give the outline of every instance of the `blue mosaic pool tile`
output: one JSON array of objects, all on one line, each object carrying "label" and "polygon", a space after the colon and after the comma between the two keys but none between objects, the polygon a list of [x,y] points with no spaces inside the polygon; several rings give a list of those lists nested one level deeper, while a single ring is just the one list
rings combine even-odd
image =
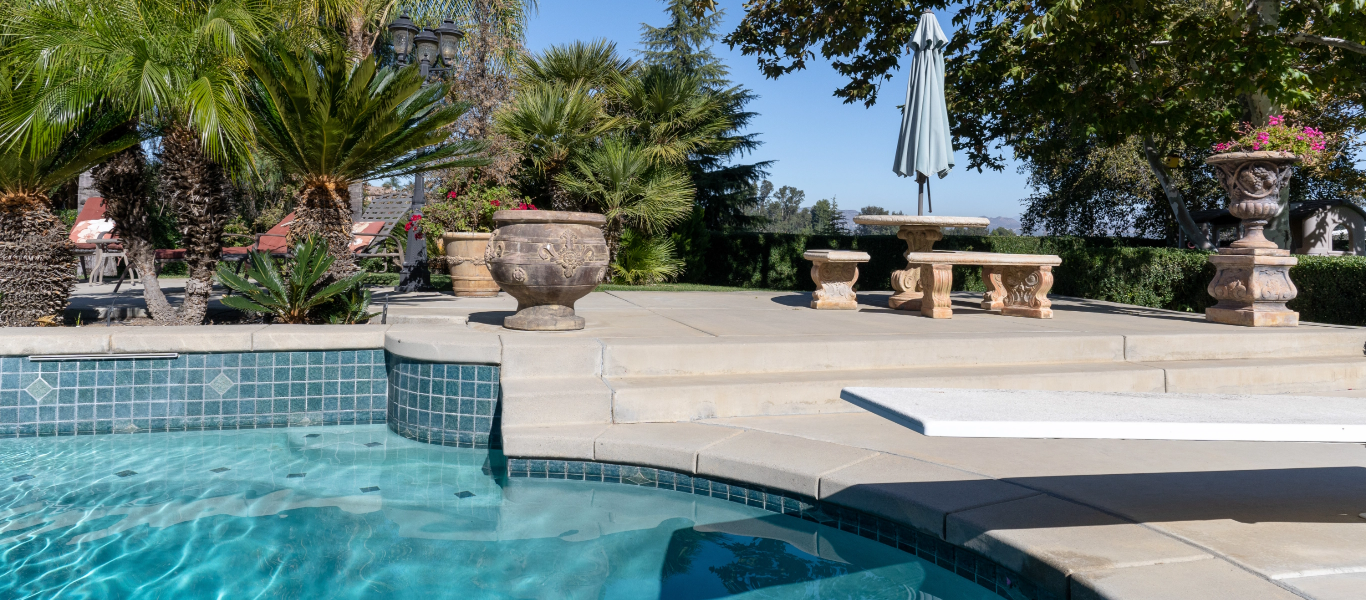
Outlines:
[{"label": "blue mosaic pool tile", "polygon": [[948,543],[934,534],[850,509],[785,492],[706,479],[661,469],[605,463],[512,458],[507,460],[507,476],[516,478],[571,479],[653,487],[700,495],[708,495],[837,528],[905,551],[957,574],[998,595],[1015,600],[1061,600],[1056,596],[1039,588],[1016,573],[973,551]]},{"label": "blue mosaic pool tile", "polygon": [[409,438],[429,443],[460,447],[489,448],[500,447],[498,408],[500,397],[498,366],[452,365],[423,362],[390,355],[387,360],[389,397],[386,421],[394,432]]},{"label": "blue mosaic pool tile", "polygon": [[[192,429],[273,427],[294,424],[367,424],[385,421],[383,409],[387,399],[383,351],[186,354],[175,359],[96,361],[31,362],[25,357],[0,357],[0,437],[187,430]],[[338,367],[344,359],[352,365],[345,382]]]}]

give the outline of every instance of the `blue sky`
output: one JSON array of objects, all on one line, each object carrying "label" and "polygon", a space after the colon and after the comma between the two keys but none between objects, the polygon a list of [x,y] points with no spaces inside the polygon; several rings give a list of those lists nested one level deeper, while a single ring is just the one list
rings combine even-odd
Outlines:
[{"label": "blue sky", "polygon": [[[822,198],[836,198],[841,209],[857,209],[870,204],[915,215],[916,187],[912,179],[898,177],[891,170],[900,120],[899,106],[905,93],[906,77],[902,72],[882,87],[879,103],[869,110],[861,104],[845,105],[831,93],[846,82],[825,63],[814,63],[806,70],[771,81],[762,76],[754,59],[718,43],[713,51],[731,68],[731,79],[760,95],[749,107],[759,114],[750,127],[764,143],[749,160],[775,160],[769,179],[776,185],[789,185],[804,190],[809,203]],[[532,51],[580,39],[605,38],[618,43],[620,50],[634,54],[637,49],[642,21],[660,27],[667,22],[663,3],[656,0],[540,0],[539,12],[530,21],[527,44]],[[1018,217],[1021,211],[1020,200],[1030,194],[1025,177],[1010,165],[1003,173],[964,170],[965,155],[957,153],[957,166],[946,178],[932,183],[936,215]],[[719,4],[727,11],[723,33],[734,29],[743,13],[741,0],[722,0]],[[940,15],[940,26],[952,35],[948,15]]]}]

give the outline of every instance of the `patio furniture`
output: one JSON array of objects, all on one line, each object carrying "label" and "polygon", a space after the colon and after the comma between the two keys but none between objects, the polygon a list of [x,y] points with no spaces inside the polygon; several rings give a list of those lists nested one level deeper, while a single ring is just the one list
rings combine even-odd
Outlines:
[{"label": "patio furniture", "polygon": [[953,280],[952,269],[954,265],[982,266],[982,280],[988,287],[982,302],[982,309],[1005,315],[1047,319],[1052,317],[1051,303],[1046,296],[1053,284],[1052,267],[1061,264],[1061,259],[1054,255],[1005,254],[981,252],[939,251],[935,252],[909,252],[905,255],[909,263],[920,266],[920,288],[926,291],[920,303],[920,310],[923,315],[933,318],[952,318],[949,294]]},{"label": "patio furniture", "polygon": [[1200,394],[960,389],[846,387],[841,391],[840,398],[900,425],[927,436],[990,438],[1026,438],[1317,442],[1366,443],[1366,406],[1358,398]]},{"label": "patio furniture", "polygon": [[[853,218],[855,224],[883,226],[899,226],[897,237],[907,242],[907,254],[933,251],[933,244],[943,238],[942,227],[964,228],[988,228],[989,220],[985,218],[940,216],[866,215],[860,215]],[[919,265],[908,262],[906,268],[892,273],[890,281],[895,292],[889,299],[889,308],[901,310],[919,310],[923,291],[919,288],[920,272]]]},{"label": "patio furniture", "polygon": [[[371,199],[358,219],[353,222],[353,240],[349,248],[356,254],[358,259],[369,258],[386,258],[397,261],[401,261],[402,253],[381,252],[382,243],[410,207],[412,198],[402,193],[382,195]],[[238,261],[237,270],[239,274],[247,257],[255,250],[283,256],[288,253],[287,239],[290,226],[295,219],[295,213],[290,213],[265,233],[255,235],[255,242],[247,246],[223,248],[223,260]]]},{"label": "patio furniture", "polygon": [[813,262],[811,277],[817,288],[812,293],[811,308],[824,310],[829,309],[837,309],[848,310],[857,308],[856,295],[853,287],[859,276],[858,265],[870,261],[870,256],[864,252],[821,249],[823,250],[807,250],[802,257]]}]

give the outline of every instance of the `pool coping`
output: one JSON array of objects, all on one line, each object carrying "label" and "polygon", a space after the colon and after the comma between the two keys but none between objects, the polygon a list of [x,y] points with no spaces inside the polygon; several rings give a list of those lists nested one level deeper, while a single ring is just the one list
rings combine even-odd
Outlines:
[{"label": "pool coping", "polygon": [[589,461],[570,461],[546,459],[507,458],[505,467],[509,478],[547,479],[611,483],[647,487],[715,498],[744,505],[830,527],[909,553],[1002,597],[1014,600],[1062,600],[1059,596],[1049,593],[1027,578],[974,551],[945,541],[915,528],[857,510],[803,496],[748,483],[714,477],[704,477],[645,466]]},{"label": "pool coping", "polygon": [[[1110,600],[1149,600],[1159,588],[1183,592],[1182,600],[1210,600],[1237,597],[1284,600],[1307,597],[1246,569],[1225,557],[1126,519],[1043,492],[910,457],[786,435],[715,424],[691,423],[510,427],[503,424],[503,452],[508,459],[619,464],[674,472],[688,476],[728,481],[862,513],[976,553],[1055,598]],[[949,498],[886,486],[881,482],[954,480],[962,484]],[[1020,526],[1020,522],[1045,522],[1056,513],[1081,514],[1105,527]],[[809,461],[838,448],[846,454],[829,461]],[[894,462],[899,466],[881,471],[879,461]]]}]

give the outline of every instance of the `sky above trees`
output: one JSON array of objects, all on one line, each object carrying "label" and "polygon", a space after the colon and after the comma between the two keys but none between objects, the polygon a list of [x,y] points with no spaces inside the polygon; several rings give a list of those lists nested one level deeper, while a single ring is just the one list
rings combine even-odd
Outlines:
[{"label": "sky above trees", "polygon": [[[775,81],[764,79],[754,60],[719,43],[713,51],[730,66],[732,81],[752,89],[759,97],[748,108],[758,113],[750,130],[759,132],[763,145],[744,162],[775,160],[768,178],[778,185],[788,185],[804,190],[809,201],[835,197],[842,208],[875,205],[892,210],[915,211],[915,181],[898,177],[891,170],[900,120],[898,106],[907,84],[904,71],[883,87],[884,101],[869,109],[860,104],[845,104],[831,93],[846,82],[824,63],[813,62],[810,68]],[[539,12],[529,20],[527,47],[533,51],[578,39],[606,38],[617,42],[623,51],[639,51],[640,22],[661,26],[667,22],[663,2],[647,0],[540,0]],[[1016,172],[1013,162],[1004,172],[976,172],[957,168],[946,178],[932,183],[936,210],[943,215],[1019,217],[1022,199],[1030,195],[1025,176]],[[726,10],[722,34],[733,30],[742,15],[741,0],[723,0],[717,3]],[[950,15],[940,15],[940,25],[951,35]],[[967,163],[960,155],[959,165]]]}]

